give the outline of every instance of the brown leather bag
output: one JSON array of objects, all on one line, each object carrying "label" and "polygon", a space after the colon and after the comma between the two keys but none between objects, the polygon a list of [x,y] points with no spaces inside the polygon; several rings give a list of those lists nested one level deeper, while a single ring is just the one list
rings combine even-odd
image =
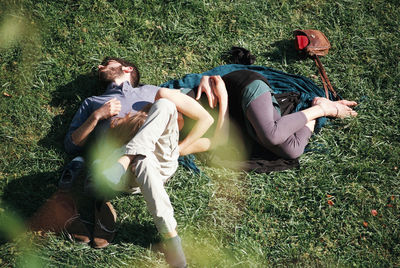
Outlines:
[{"label": "brown leather bag", "polygon": [[42,231],[47,232],[49,231],[54,232],[57,234],[63,232],[73,220],[79,216],[75,202],[73,196],[69,193],[57,191],[48,199],[28,221],[28,226],[31,231]]},{"label": "brown leather bag", "polygon": [[321,31],[309,29],[307,30],[295,30],[293,33],[295,37],[295,45],[296,49],[306,54],[313,59],[317,67],[325,90],[326,98],[330,99],[329,96],[328,89],[332,94],[335,99],[340,99],[340,96],[336,92],[330,82],[328,78],[324,68],[318,56],[323,56],[327,55],[331,46],[329,41],[325,35]]}]

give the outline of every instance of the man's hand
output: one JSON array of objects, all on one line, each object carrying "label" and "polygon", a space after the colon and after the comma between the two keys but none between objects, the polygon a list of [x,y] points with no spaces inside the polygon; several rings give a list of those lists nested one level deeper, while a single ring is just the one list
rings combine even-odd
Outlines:
[{"label": "man's hand", "polygon": [[119,114],[119,113],[121,110],[121,105],[120,101],[115,98],[113,98],[105,103],[105,104],[95,111],[95,116],[97,120],[100,120],[107,119],[115,115]]},{"label": "man's hand", "polygon": [[77,129],[73,132],[71,134],[72,143],[78,146],[83,146],[86,142],[87,138],[94,129],[100,120],[107,119],[119,113],[121,109],[121,105],[120,101],[114,98],[107,102],[98,109],[92,113],[86,121]]},{"label": "man's hand", "polygon": [[215,95],[211,88],[212,78],[213,77],[207,76],[203,76],[200,81],[200,82],[197,93],[196,100],[199,100],[201,96],[202,92],[205,92],[207,96],[209,104],[210,107],[212,108],[216,107],[218,100]]}]

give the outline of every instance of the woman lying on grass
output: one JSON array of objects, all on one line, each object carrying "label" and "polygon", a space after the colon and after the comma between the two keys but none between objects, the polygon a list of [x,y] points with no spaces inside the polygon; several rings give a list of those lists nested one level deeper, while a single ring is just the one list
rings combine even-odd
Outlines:
[{"label": "woman lying on grass", "polygon": [[[333,101],[320,97],[314,98],[310,107],[301,111],[281,116],[279,106],[274,97],[274,93],[265,78],[256,72],[248,70],[239,70],[227,74],[222,77],[218,76],[203,76],[197,91],[196,100],[200,99],[202,92],[206,93],[211,109],[219,105],[219,117],[214,139],[200,139],[190,147],[194,151],[206,151],[222,142],[220,138],[226,138],[228,120],[227,120],[229,108],[229,118],[234,120],[238,125],[238,129],[246,129],[247,134],[255,141],[265,149],[274,154],[285,159],[296,159],[302,154],[314,130],[316,118],[325,117],[341,118],[358,115],[351,107],[357,106],[356,102],[347,100]],[[174,102],[179,97],[178,93],[172,94],[166,89],[159,92],[160,97],[167,98]],[[183,150],[183,154],[191,153]]]},{"label": "woman lying on grass", "polygon": [[327,117],[342,118],[350,116],[355,116],[358,114],[351,108],[358,104],[353,101],[342,100],[334,102],[322,97],[318,97],[313,100],[310,108],[283,116],[281,116],[279,106],[274,98],[274,94],[266,79],[261,75],[255,72],[247,70],[239,70],[227,74],[222,77],[218,76],[203,76],[195,99],[199,99],[202,93],[205,92],[208,98],[210,106],[214,108],[218,102],[221,108],[226,110],[221,113],[227,112],[226,108],[229,103],[229,113],[236,115],[234,119],[241,124],[239,128],[245,128],[250,137],[267,150],[278,156],[288,159],[294,159],[299,157],[303,153],[315,126],[315,119],[322,117]]}]

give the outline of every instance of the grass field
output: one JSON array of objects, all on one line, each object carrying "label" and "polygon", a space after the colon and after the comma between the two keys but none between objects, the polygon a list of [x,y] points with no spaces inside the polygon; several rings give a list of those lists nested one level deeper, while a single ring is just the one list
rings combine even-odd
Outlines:
[{"label": "grass field", "polygon": [[[239,0],[189,1],[83,0],[79,1],[13,0],[0,0],[0,229],[0,267],[166,267],[163,255],[152,250],[158,239],[157,232],[140,196],[121,195],[112,201],[118,213],[118,233],[113,244],[104,250],[96,250],[84,245],[77,245],[60,236],[50,235],[43,238],[31,235],[21,236],[24,227],[19,224],[31,216],[56,190],[63,165],[71,159],[63,150],[63,139],[73,115],[85,97],[97,94],[98,85],[93,72],[104,56],[119,56],[137,63],[142,75],[141,82],[156,85],[188,73],[199,73],[229,62],[224,55],[233,46],[246,47],[257,57],[256,64],[308,77],[319,83],[315,66],[311,60],[300,60],[293,48],[292,31],[299,28],[314,28],[323,31],[331,41],[332,49],[322,60],[332,83],[343,97],[360,102],[357,118],[333,121],[311,140],[310,151],[301,157],[299,169],[267,174],[246,173],[207,167],[198,163],[205,175],[197,176],[181,167],[167,186],[173,205],[190,267],[258,267],[281,266],[400,267],[400,62],[400,4],[398,0],[323,0],[279,1]],[[371,210],[377,210],[377,216],[372,215]]]}]

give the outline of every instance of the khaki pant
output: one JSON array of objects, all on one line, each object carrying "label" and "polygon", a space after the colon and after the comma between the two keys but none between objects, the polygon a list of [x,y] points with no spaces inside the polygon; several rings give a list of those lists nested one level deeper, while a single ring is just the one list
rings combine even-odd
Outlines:
[{"label": "khaki pant", "polygon": [[178,166],[179,149],[178,145],[179,133],[177,121],[177,111],[175,105],[167,99],[158,99],[153,105],[144,124],[132,140],[126,146],[125,155],[136,155],[131,168],[134,170],[134,176],[124,176],[125,184],[128,188],[139,187],[146,201],[147,207],[153,218],[158,231],[162,234],[175,231],[177,224],[173,214],[173,209],[168,195],[164,187],[164,183],[173,175]]}]

